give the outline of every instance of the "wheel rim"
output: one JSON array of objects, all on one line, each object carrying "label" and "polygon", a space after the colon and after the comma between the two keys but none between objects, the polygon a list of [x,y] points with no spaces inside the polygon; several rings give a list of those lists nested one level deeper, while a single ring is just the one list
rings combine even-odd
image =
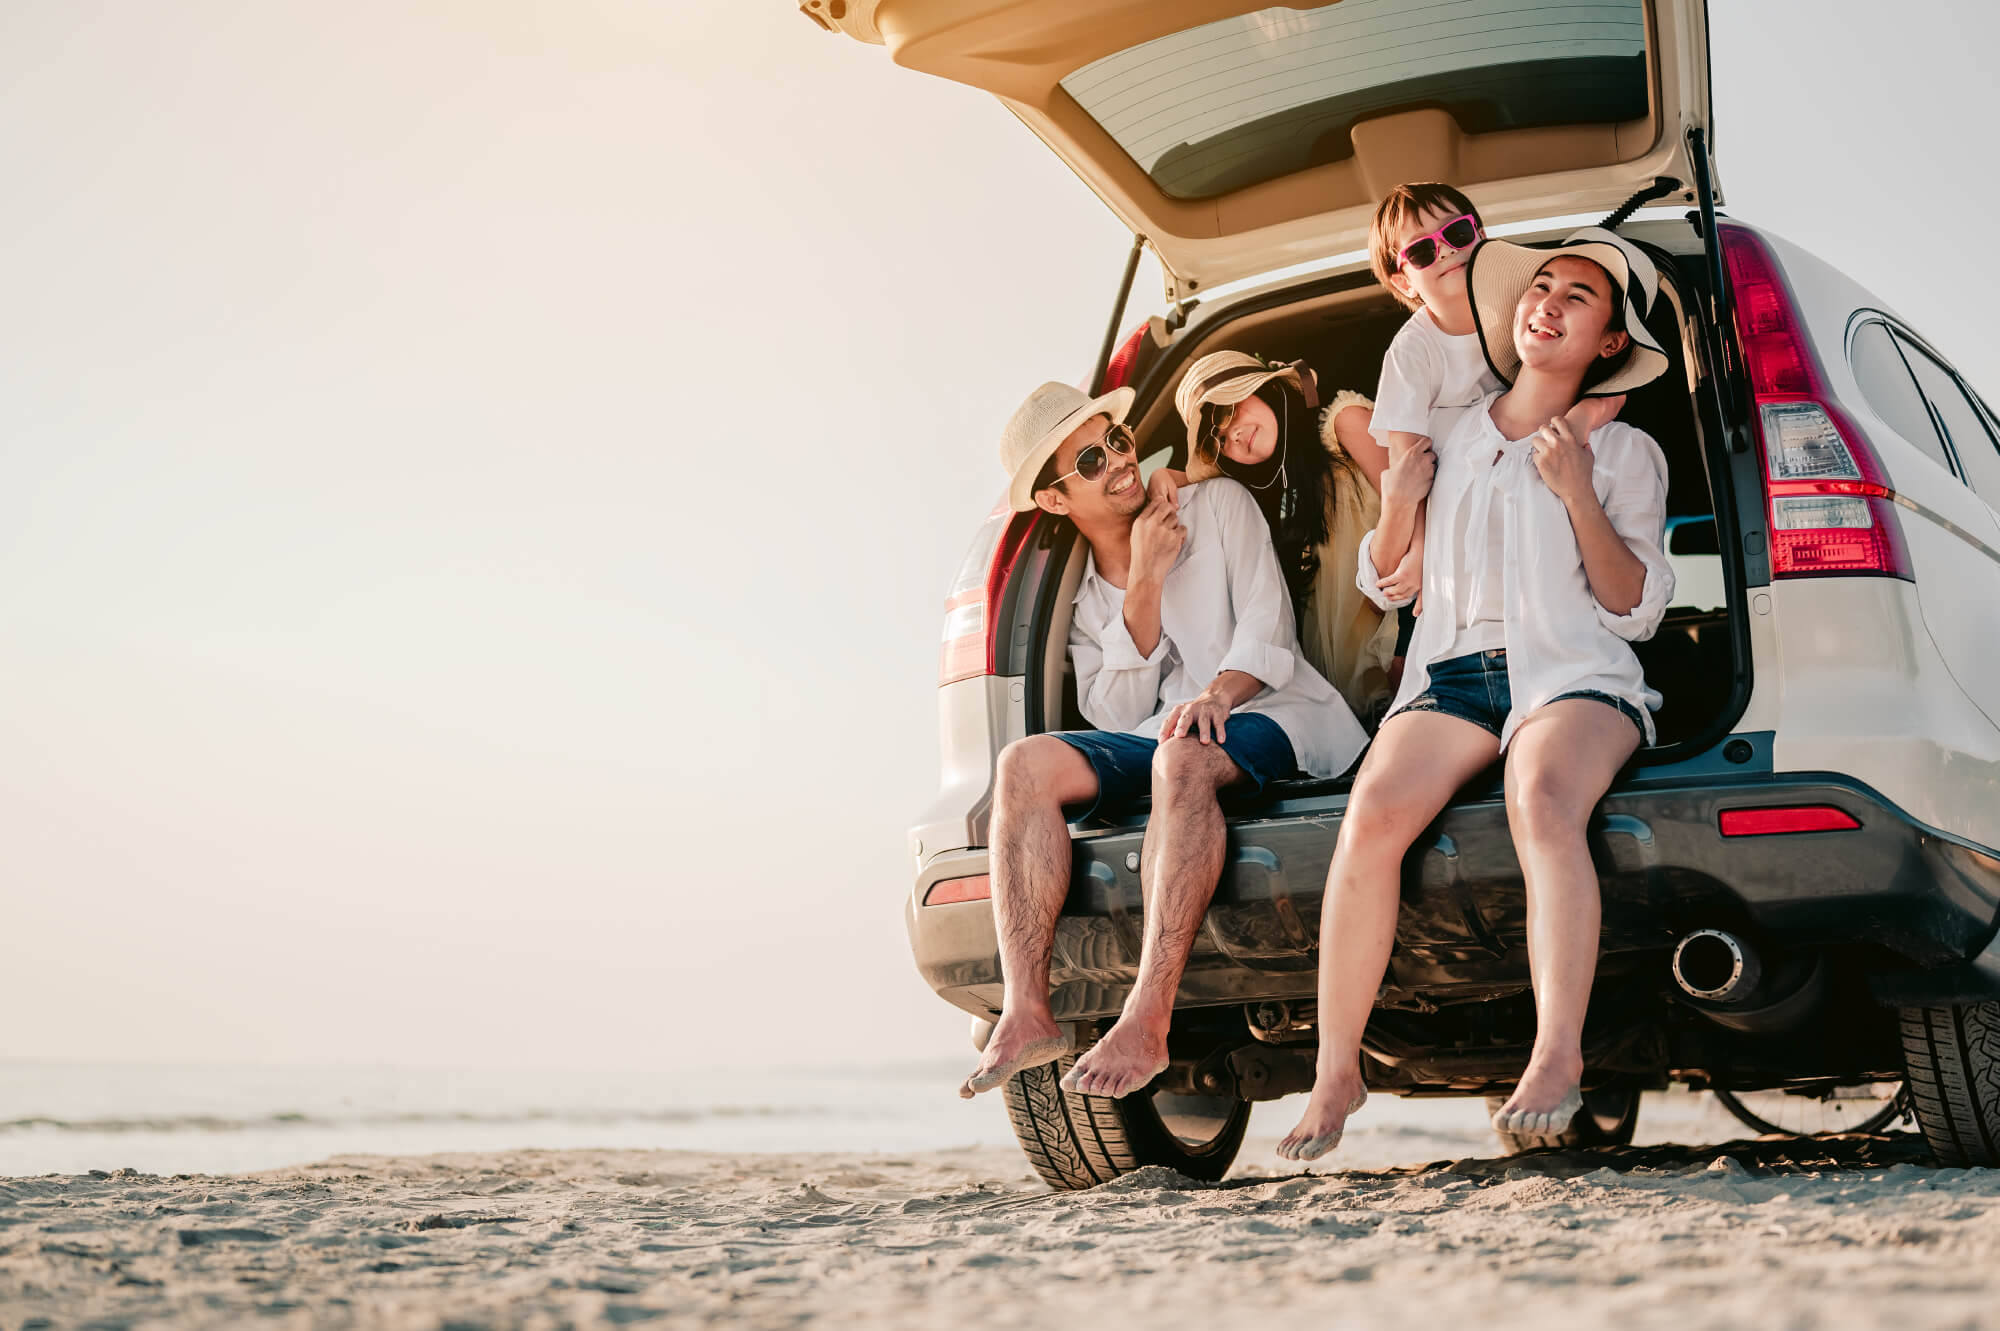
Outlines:
[{"label": "wheel rim", "polygon": [[1879,1132],[1907,1113],[1907,1096],[1904,1082],[1884,1082],[1836,1089],[1823,1095],[1798,1095],[1779,1090],[1744,1092],[1715,1089],[1715,1097],[1736,1120],[1761,1133],[1802,1136]]},{"label": "wheel rim", "polygon": [[1640,1098],[1640,1091],[1625,1088],[1613,1087],[1582,1092],[1583,1109],[1600,1134],[1609,1137],[1618,1135],[1636,1113]]},{"label": "wheel rim", "polygon": [[1229,1131],[1240,1102],[1232,1098],[1178,1095],[1162,1091],[1150,1095],[1150,1104],[1166,1135],[1185,1150],[1198,1152],[1212,1146]]}]

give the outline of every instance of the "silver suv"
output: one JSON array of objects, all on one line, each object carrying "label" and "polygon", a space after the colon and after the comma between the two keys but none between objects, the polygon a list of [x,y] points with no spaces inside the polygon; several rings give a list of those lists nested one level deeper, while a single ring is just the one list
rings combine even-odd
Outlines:
[{"label": "silver suv", "polygon": [[[1601,212],[1654,256],[1663,278],[1653,329],[1678,363],[1624,409],[1668,456],[1670,544],[1681,596],[1640,656],[1664,699],[1657,736],[1612,786],[1592,827],[1604,898],[1602,953],[1586,1033],[1586,1107],[1557,1143],[1628,1141],[1643,1091],[1676,1083],[1803,1106],[1874,1094],[1866,1125],[1912,1113],[1941,1162],[2000,1166],[2000,422],[1936,349],[1862,288],[1769,232],[1718,215],[1711,155],[1705,8],[1696,0],[1623,0],[1551,10],[1530,0],[1449,0],[1420,8],[1356,2],[1250,13],[1222,0],[872,0],[802,0],[815,22],[887,48],[899,63],[991,91],[1084,178],[1136,237],[1093,387],[1135,387],[1133,422],[1151,466],[1186,458],[1171,386],[1194,357],[1227,347],[1308,360],[1325,386],[1369,388],[1404,313],[1371,279],[1361,247],[1375,198],[1399,180],[1450,180],[1473,195],[1488,222],[1534,240]],[[1021,1073],[1005,1090],[1024,1151],[1055,1187],[1085,1187],[1149,1162],[1216,1178],[1234,1158],[1252,1105],[1310,1085],[1320,896],[1347,795],[1343,781],[1295,781],[1231,811],[1227,867],[1179,992],[1169,1068],[1146,1092],[1117,1101],[1060,1091],[1061,1064]],[[922,974],[982,1031],[1002,991],[983,848],[995,756],[1008,741],[1045,730],[1082,727],[1063,643],[1085,549],[1065,522],[999,507],[982,523],[948,597],[941,664],[942,791],[911,832],[910,940]],[[1409,853],[1395,952],[1364,1042],[1370,1086],[1402,1094],[1500,1095],[1524,1068],[1533,1032],[1523,890],[1494,771],[1468,786]],[[1142,812],[1073,826],[1074,880],[1053,950],[1053,1008],[1085,1045],[1117,1015],[1139,960]],[[1117,340],[1140,246],[1151,246],[1167,274],[1169,310]]]}]

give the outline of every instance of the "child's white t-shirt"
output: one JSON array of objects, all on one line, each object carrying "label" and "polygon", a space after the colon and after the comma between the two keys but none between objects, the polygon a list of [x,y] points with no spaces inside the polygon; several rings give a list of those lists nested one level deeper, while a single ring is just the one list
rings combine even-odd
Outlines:
[{"label": "child's white t-shirt", "polygon": [[1383,362],[1370,431],[1386,447],[1386,433],[1394,431],[1430,436],[1432,411],[1471,406],[1504,386],[1487,366],[1477,332],[1452,336],[1439,328],[1427,309],[1418,309],[1393,338]]}]

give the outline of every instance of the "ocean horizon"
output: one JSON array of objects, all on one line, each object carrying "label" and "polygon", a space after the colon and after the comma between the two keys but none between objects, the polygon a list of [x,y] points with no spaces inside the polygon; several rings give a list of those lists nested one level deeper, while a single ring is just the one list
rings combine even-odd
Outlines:
[{"label": "ocean horizon", "polygon": [[397,1155],[527,1149],[671,1149],[725,1152],[920,1151],[1014,1144],[1000,1095],[962,1102],[955,1091],[973,1059],[797,1069],[668,1068],[506,1070],[396,1066],[296,1066],[0,1061],[0,1177],[128,1169],[154,1174],[247,1172],[354,1154]]}]

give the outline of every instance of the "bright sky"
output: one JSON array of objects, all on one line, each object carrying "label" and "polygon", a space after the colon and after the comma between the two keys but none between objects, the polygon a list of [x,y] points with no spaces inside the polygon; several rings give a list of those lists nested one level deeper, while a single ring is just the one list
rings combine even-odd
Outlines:
[{"label": "bright sky", "polygon": [[[899,914],[912,877],[901,833],[935,789],[935,666],[943,590],[1001,482],[994,445],[1007,412],[1032,385],[1089,369],[1129,238],[1079,182],[989,98],[895,68],[881,51],[825,34],[779,0],[697,7],[680,0],[445,0],[430,4],[13,0],[0,13],[0,462],[0,1008],[0,1057],[514,1065],[880,1061],[966,1052],[965,1023],[915,977]],[[1876,290],[1994,398],[2000,396],[1988,225],[2000,196],[1983,163],[1996,20],[1973,5],[1757,0],[1712,15],[1718,154],[1731,212],[1773,228]],[[1158,279],[1143,273],[1130,322],[1157,307]]]}]

